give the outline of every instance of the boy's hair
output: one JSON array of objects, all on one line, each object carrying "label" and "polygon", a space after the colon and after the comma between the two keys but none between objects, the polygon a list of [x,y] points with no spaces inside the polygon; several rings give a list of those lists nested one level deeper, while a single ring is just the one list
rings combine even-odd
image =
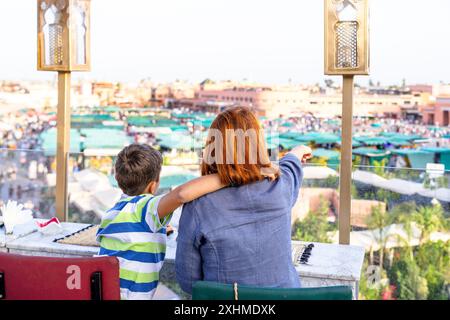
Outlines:
[{"label": "boy's hair", "polygon": [[115,165],[115,177],[121,190],[127,195],[134,196],[142,194],[150,182],[155,181],[159,181],[162,163],[162,156],[158,151],[148,145],[138,144],[131,144],[123,149],[118,155]]}]

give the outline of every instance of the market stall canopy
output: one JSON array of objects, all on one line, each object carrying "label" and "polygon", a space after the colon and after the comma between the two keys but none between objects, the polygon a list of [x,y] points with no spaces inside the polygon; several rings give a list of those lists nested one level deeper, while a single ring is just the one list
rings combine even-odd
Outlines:
[{"label": "market stall canopy", "polygon": [[439,156],[439,162],[445,165],[445,169],[448,170],[450,170],[450,148],[434,147],[436,148],[422,148],[423,151],[431,152]]},{"label": "market stall canopy", "polygon": [[[99,151],[99,154],[94,154],[94,150],[107,150],[115,149],[113,150],[121,149],[125,146],[129,145],[132,141],[123,131],[114,129],[106,129],[86,128],[81,130],[71,129],[70,136],[70,153],[80,153],[84,150],[88,152],[90,156],[99,155],[103,155],[104,151]],[[56,141],[57,132],[55,128],[51,128],[40,135],[41,145],[45,155],[48,156],[52,156],[56,155],[56,148],[57,146]],[[115,156],[118,153],[114,153]]]},{"label": "market stall canopy", "polygon": [[409,161],[411,168],[418,169],[425,169],[428,163],[433,163],[434,161],[434,157],[435,157],[434,153],[425,151],[418,149],[399,149],[397,150],[391,150],[392,154],[401,156],[406,157]]},{"label": "market stall canopy", "polygon": [[397,140],[402,140],[411,142],[413,141],[422,139],[423,137],[419,135],[413,135],[415,134],[410,135],[397,133],[389,132],[384,132],[380,134],[380,135],[387,138]]},{"label": "market stall canopy", "polygon": [[310,132],[312,133],[302,133],[291,131],[290,132],[282,133],[279,138],[293,139],[299,142],[309,143],[322,144],[332,144],[337,143],[340,141],[340,137],[334,134],[330,133]]},{"label": "market stall canopy", "polygon": [[[55,156],[57,148],[57,132],[56,128],[52,128],[45,131],[40,135],[41,146],[44,151],[44,156]],[[80,153],[80,147],[81,139],[79,131],[75,129],[70,129],[70,146],[69,153]]]},{"label": "market stall canopy", "polygon": [[160,178],[160,184],[159,188],[162,189],[170,189],[177,186],[181,185],[187,182],[196,178],[197,178],[197,176],[191,173],[180,173],[178,174],[173,174],[164,176]]},{"label": "market stall canopy", "polygon": [[359,156],[366,157],[370,159],[371,163],[374,161],[380,161],[390,156],[390,151],[380,150],[379,150],[372,148],[367,148],[363,147],[361,148],[357,148],[353,150],[353,154]]},{"label": "market stall canopy", "polygon": [[321,149],[314,149],[313,152],[313,157],[323,158],[329,160],[339,160],[340,156],[340,152],[337,151],[324,149],[320,148]]},{"label": "market stall canopy", "polygon": [[[354,139],[352,141],[352,146],[353,148],[357,148],[363,146],[363,144],[358,141]],[[337,143],[337,144],[342,145],[342,142],[340,138],[338,142]]]},{"label": "market stall canopy", "polygon": [[175,132],[169,135],[167,134],[162,134],[158,135],[158,140],[157,144],[162,147],[170,150],[175,149],[180,150],[184,150],[199,149],[203,148],[203,142],[198,140],[194,136],[190,135],[186,135],[179,133]]},{"label": "market stall canopy", "polygon": [[376,137],[363,136],[359,137],[355,137],[355,141],[356,140],[364,145],[369,146],[380,146],[385,144],[389,141],[386,138],[382,137]]},{"label": "market stall canopy", "polygon": [[122,131],[113,129],[83,129],[79,132],[86,137],[85,142],[85,149],[121,149],[131,143],[132,139],[126,135],[126,133]]},{"label": "market stall canopy", "polygon": [[138,116],[134,116],[132,117],[128,117],[127,121],[129,125],[139,127],[148,127],[152,128],[159,127],[167,127],[176,126],[180,124],[176,121],[168,118],[158,117],[150,117]]}]

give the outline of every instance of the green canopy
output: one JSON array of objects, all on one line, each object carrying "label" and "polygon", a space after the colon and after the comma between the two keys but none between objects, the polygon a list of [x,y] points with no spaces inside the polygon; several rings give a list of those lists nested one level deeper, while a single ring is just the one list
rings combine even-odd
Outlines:
[{"label": "green canopy", "polygon": [[132,139],[126,135],[126,133],[120,130],[110,129],[104,129],[91,128],[87,129],[82,129],[81,134],[86,136],[85,143],[85,149],[121,149],[132,142]]},{"label": "green canopy", "polygon": [[103,108],[104,111],[109,113],[113,113],[121,111],[121,108],[117,106],[108,106]]},{"label": "green canopy", "polygon": [[129,117],[127,121],[128,121],[128,124],[133,126],[140,127],[148,127],[152,128],[161,127],[170,127],[175,126],[180,124],[176,121],[168,118],[156,117],[148,117],[136,116],[134,117]]},{"label": "green canopy", "polygon": [[370,162],[370,165],[373,165],[375,161],[381,161],[384,159],[388,159],[390,156],[390,152],[387,152],[383,150],[379,150],[371,148],[363,147],[359,148],[357,148],[353,150],[353,155],[355,155],[368,158]]},{"label": "green canopy", "polygon": [[205,128],[209,128],[215,119],[215,117],[204,117],[198,116],[192,121],[194,126],[201,126]]},{"label": "green canopy", "polygon": [[197,178],[197,176],[193,174],[181,173],[183,174],[174,174],[160,177],[160,184],[159,188],[162,189],[170,189],[170,188],[178,186],[196,178]]},{"label": "green canopy", "polygon": [[386,142],[387,144],[387,139],[383,137],[373,137],[363,136],[361,137],[355,137],[355,141],[356,140],[364,145],[369,146],[373,146],[384,145]]},{"label": "green canopy", "polygon": [[280,126],[285,127],[289,127],[287,128],[294,127],[294,124],[291,122],[285,122]]},{"label": "green canopy", "polygon": [[406,157],[409,161],[411,168],[416,169],[425,169],[428,163],[433,163],[434,161],[434,153],[416,149],[400,149],[398,150],[392,150],[391,152],[392,154],[401,156]]},{"label": "green canopy", "polygon": [[113,121],[115,120],[111,115],[107,114],[95,114],[79,115],[75,114],[71,116],[71,122],[80,122],[84,123],[97,122],[109,121]]},{"label": "green canopy", "polygon": [[175,125],[177,126],[172,126],[170,127],[171,131],[176,132],[189,132],[189,130],[187,126],[183,125]]},{"label": "green canopy", "polygon": [[320,148],[318,149],[314,149],[313,152],[313,156],[315,157],[329,159],[339,159],[340,157],[340,152],[337,151]]},{"label": "green canopy", "polygon": [[[269,149],[274,149],[273,146],[276,145],[280,146],[285,150],[289,150],[299,145],[300,143],[296,140],[285,138],[281,137],[281,136],[277,138],[273,136],[274,137],[270,137],[266,138],[266,141]],[[268,146],[270,145],[271,147]]]},{"label": "green canopy", "polygon": [[183,113],[173,113],[171,114],[172,118],[181,119],[191,119],[196,118],[196,115],[195,114]]},{"label": "green canopy", "polygon": [[339,138],[338,136],[330,133],[324,133],[314,132],[303,134],[298,132],[294,132],[290,131],[292,132],[287,132],[280,135],[281,138],[293,139],[299,142],[309,143],[313,142],[316,144],[331,144],[338,143],[340,139]]},{"label": "green canopy", "polygon": [[163,134],[158,135],[158,145],[164,148],[172,150],[172,149],[183,150],[199,149],[203,148],[203,142],[196,139],[192,136],[175,132],[169,135]]},{"label": "green canopy", "polygon": [[317,144],[332,144],[337,143],[340,141],[340,137],[337,136],[333,134],[325,133],[321,133],[323,134],[316,134],[316,135],[313,139],[314,143]]},{"label": "green canopy", "polygon": [[280,138],[289,139],[293,139],[299,141],[303,134],[298,132],[290,131],[288,132],[286,132],[279,135]]},{"label": "green canopy", "polygon": [[[40,134],[41,147],[44,151],[44,156],[55,156],[57,148],[57,132],[56,128],[52,128]],[[80,135],[77,129],[70,129],[70,148],[69,153],[80,153]]]},{"label": "green canopy", "polygon": [[[353,139],[352,142],[352,147],[356,148],[357,147],[361,147],[363,144],[358,141]],[[340,145],[342,145],[342,142],[340,138],[339,141],[337,143]]]},{"label": "green canopy", "polygon": [[403,146],[411,146],[411,143],[405,140],[399,139],[388,139],[388,142],[394,146],[402,147]]},{"label": "green canopy", "polygon": [[446,170],[450,170],[450,148],[435,147],[433,148],[424,148],[421,150],[425,151],[430,152],[439,156],[439,159],[440,163],[444,164],[446,169]]},{"label": "green canopy", "polygon": [[399,140],[410,141],[418,140],[422,139],[422,136],[418,135],[410,135],[402,134],[391,132],[384,132],[380,134],[380,135],[389,139]]},{"label": "green canopy", "polygon": [[[126,133],[120,130],[110,129],[106,129],[86,128],[81,130],[71,129],[70,134],[70,153],[80,153],[84,149],[121,149],[132,142],[130,138],[126,134]],[[56,128],[52,128],[40,134],[41,145],[45,155],[48,156],[52,156],[56,155],[57,144],[56,143],[57,132]],[[85,137],[83,142],[82,135]]]}]

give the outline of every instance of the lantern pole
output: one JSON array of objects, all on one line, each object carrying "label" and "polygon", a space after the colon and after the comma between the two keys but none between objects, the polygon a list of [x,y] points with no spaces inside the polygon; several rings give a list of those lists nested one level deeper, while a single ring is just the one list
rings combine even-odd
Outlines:
[{"label": "lantern pole", "polygon": [[354,86],[354,75],[343,75],[343,89],[342,93],[343,97],[342,110],[341,156],[340,169],[340,191],[339,218],[339,243],[347,245],[350,244],[351,208],[351,201],[352,195],[351,191],[352,183],[352,150],[353,120]]},{"label": "lantern pole", "polygon": [[70,151],[70,137],[71,115],[70,99],[71,83],[71,72],[59,71],[58,74],[58,95],[57,118],[57,143],[56,166],[56,201],[55,205],[56,209],[56,215],[60,221],[66,221],[68,214],[68,192],[67,188],[68,178],[68,155]]}]

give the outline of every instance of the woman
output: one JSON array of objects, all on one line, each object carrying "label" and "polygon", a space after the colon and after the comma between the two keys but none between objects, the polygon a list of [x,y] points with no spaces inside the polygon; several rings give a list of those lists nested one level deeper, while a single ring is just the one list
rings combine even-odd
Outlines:
[{"label": "woman", "polygon": [[205,196],[185,205],[181,217],[177,243],[176,269],[177,279],[183,290],[190,293],[195,282],[200,280],[266,287],[300,287],[300,282],[291,259],[291,210],[297,199],[302,180],[302,169],[301,162],[311,158],[311,149],[300,145],[279,161],[279,168],[271,164],[258,121],[248,108],[236,107],[219,114],[212,124],[209,133],[202,164],[202,175],[218,173],[223,183],[231,186]]}]

